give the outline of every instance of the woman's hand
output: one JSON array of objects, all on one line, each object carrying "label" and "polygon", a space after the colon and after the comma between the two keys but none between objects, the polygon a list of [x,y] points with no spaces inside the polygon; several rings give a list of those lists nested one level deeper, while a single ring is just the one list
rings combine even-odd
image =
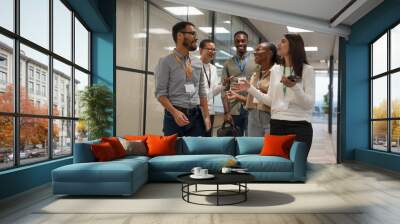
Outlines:
[{"label": "woman's hand", "polygon": [[242,80],[232,86],[231,91],[236,92],[236,93],[243,92],[247,91],[250,87],[250,85],[249,81],[245,80]]},{"label": "woman's hand", "polygon": [[284,76],[283,76],[281,80],[281,83],[286,86],[290,88],[296,85],[296,82],[291,81],[291,80]]},{"label": "woman's hand", "polygon": [[239,94],[233,91],[226,91],[226,95],[228,100],[237,100],[239,98]]}]

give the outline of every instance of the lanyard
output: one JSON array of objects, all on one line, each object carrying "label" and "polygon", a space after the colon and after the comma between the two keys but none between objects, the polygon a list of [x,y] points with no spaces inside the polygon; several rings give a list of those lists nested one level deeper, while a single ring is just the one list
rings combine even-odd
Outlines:
[{"label": "lanyard", "polygon": [[209,65],[209,74],[207,74],[206,69],[204,64],[203,63],[203,68],[205,75],[207,79],[208,86],[210,89],[211,85],[211,68]]},{"label": "lanyard", "polygon": [[246,57],[246,55],[244,60],[240,60],[238,56],[237,55],[234,59],[235,63],[238,67],[242,75],[244,71],[248,61],[248,57]]},{"label": "lanyard", "polygon": [[192,66],[191,61],[189,56],[189,60],[187,60],[184,64],[180,62],[182,61],[180,57],[174,52],[173,54],[174,54],[176,60],[182,67],[185,72],[187,80],[191,80],[192,78]]},{"label": "lanyard", "polygon": [[[283,92],[286,97],[287,88],[284,84],[283,86]],[[287,77],[286,74],[286,66],[284,66],[283,76]],[[289,72],[290,72],[289,76],[293,75],[293,68],[290,68]]]}]

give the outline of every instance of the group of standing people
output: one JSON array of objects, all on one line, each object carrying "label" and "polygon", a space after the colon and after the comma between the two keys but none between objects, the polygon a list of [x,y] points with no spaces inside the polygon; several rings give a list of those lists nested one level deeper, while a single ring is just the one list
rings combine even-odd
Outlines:
[{"label": "group of standing people", "polygon": [[197,50],[197,34],[195,25],[189,22],[179,22],[172,27],[172,34],[176,47],[172,53],[160,59],[155,72],[156,84],[155,95],[165,109],[163,124],[163,131],[165,135],[179,134],[177,136],[211,136],[215,113],[214,106],[215,96],[221,94],[224,110],[224,121],[232,124],[238,128],[240,136],[263,136],[267,134],[277,135],[296,134],[296,140],[304,142],[311,148],[313,132],[311,124],[311,119],[315,98],[315,80],[313,68],[307,62],[303,39],[297,34],[285,34],[277,45],[267,42],[259,43],[252,54],[247,51],[248,35],[245,31],[239,31],[234,34],[234,42],[236,50],[236,54],[225,62],[221,77],[217,76],[217,68],[211,63],[215,56],[216,50],[215,45],[212,40],[206,39],[199,43],[200,59],[191,56],[189,52]]}]

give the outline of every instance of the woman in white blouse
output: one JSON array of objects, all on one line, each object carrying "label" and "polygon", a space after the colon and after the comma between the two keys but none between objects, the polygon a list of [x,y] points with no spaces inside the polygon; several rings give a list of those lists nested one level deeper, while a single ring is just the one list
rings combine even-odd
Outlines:
[{"label": "woman in white blouse", "polygon": [[306,143],[309,149],[311,148],[313,132],[311,124],[311,119],[315,101],[315,80],[313,67],[308,64],[304,47],[304,42],[300,35],[296,34],[286,34],[280,41],[278,45],[278,54],[281,58],[281,63],[272,67],[270,75],[270,84],[267,94],[263,93],[250,85],[248,81],[242,81],[234,86],[234,91],[241,92],[246,91],[258,100],[271,107],[271,129],[270,133],[273,135],[279,135],[296,134],[296,141],[301,141]]}]

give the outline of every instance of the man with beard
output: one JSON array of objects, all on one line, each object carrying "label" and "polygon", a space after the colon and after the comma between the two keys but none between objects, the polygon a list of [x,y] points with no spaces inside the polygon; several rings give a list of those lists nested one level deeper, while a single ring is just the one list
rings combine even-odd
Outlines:
[{"label": "man with beard", "polygon": [[205,136],[206,132],[211,128],[210,119],[208,109],[206,81],[203,74],[202,64],[200,60],[191,56],[188,52],[197,50],[197,35],[194,24],[188,22],[179,22],[172,27],[172,34],[176,47],[172,53],[160,59],[155,71],[155,79],[156,83],[155,94],[159,101],[165,109],[164,113],[163,128],[164,135],[171,135],[176,134],[179,136]]},{"label": "man with beard", "polygon": [[223,68],[221,80],[230,80],[229,85],[226,85],[225,89],[226,93],[221,94],[223,102],[224,110],[224,120],[227,121],[233,122],[234,125],[240,128],[239,136],[243,136],[247,127],[247,121],[248,113],[245,107],[247,97],[245,93],[241,95],[230,92],[230,86],[242,79],[250,80],[251,76],[257,67],[251,54],[247,52],[248,35],[245,31],[239,31],[234,34],[234,42],[236,49],[236,55],[226,61]]}]

